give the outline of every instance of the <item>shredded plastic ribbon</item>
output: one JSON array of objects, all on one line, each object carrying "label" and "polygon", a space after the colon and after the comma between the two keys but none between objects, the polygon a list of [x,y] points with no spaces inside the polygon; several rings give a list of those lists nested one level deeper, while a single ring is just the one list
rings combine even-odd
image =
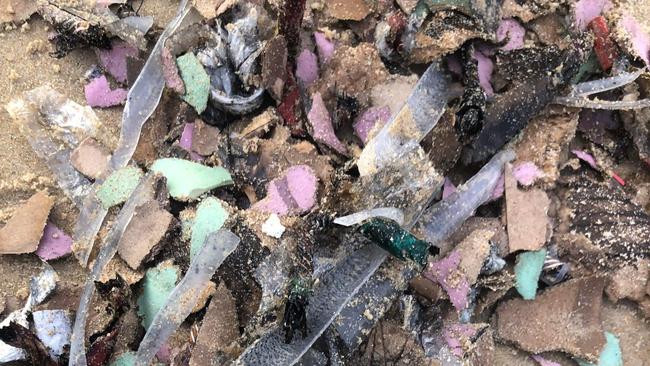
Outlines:
[{"label": "shredded plastic ribbon", "polygon": [[640,109],[650,107],[650,100],[649,98],[633,101],[613,101],[593,100],[582,97],[574,97],[571,96],[567,97],[556,97],[553,103],[571,107],[595,109],[612,110],[619,110]]},{"label": "shredded plastic ribbon", "polygon": [[401,226],[404,224],[404,214],[402,210],[392,207],[383,207],[381,208],[377,208],[365,210],[341,217],[336,218],[333,222],[336,224],[344,226],[352,226],[360,223],[375,217],[380,217],[387,218],[396,222]]},{"label": "shredded plastic ribbon", "polygon": [[645,69],[641,69],[634,72],[628,73],[626,72],[616,76],[592,81],[585,82],[574,85],[571,92],[568,97],[582,97],[618,88],[628,84],[632,82],[645,72]]}]

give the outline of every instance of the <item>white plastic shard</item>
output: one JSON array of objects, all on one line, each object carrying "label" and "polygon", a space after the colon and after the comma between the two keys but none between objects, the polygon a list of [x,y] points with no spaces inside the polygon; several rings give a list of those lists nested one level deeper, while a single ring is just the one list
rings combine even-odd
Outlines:
[{"label": "white plastic shard", "polygon": [[80,300],[80,304],[76,313],[75,321],[71,341],[69,366],[86,366],[85,331],[85,324],[91,300],[95,290],[95,281],[98,281],[107,264],[115,255],[117,251],[119,241],[134,215],[136,207],[145,203],[153,198],[153,183],[156,178],[154,174],[149,174],[142,178],[137,186],[118,214],[113,226],[105,238],[98,255],[95,261],[91,272],[86,281]]},{"label": "white plastic shard", "polygon": [[650,107],[650,98],[632,101],[620,101],[592,100],[585,97],[567,96],[569,97],[556,97],[553,102],[556,104],[572,107],[583,108],[609,110],[619,110],[640,109]]},{"label": "white plastic shard", "polygon": [[[44,269],[39,275],[30,279],[30,294],[24,307],[11,313],[0,323],[0,329],[8,326],[12,321],[24,327],[29,328],[29,323],[27,318],[33,307],[42,303],[56,287],[58,276],[52,267],[48,264],[44,262]],[[24,359],[26,355],[22,349],[16,348],[8,345],[0,340],[0,364]]]},{"label": "white plastic shard", "polygon": [[568,97],[575,97],[586,96],[618,88],[628,84],[635,80],[647,70],[643,68],[633,72],[624,72],[618,75],[612,77],[580,83],[573,86],[571,91]]},{"label": "white plastic shard", "polygon": [[77,207],[81,207],[85,196],[89,193],[91,184],[87,179],[72,166],[70,156],[74,148],[86,137],[95,136],[99,125],[99,120],[90,107],[84,107],[67,98],[48,86],[42,86],[26,92],[22,98],[15,98],[7,104],[6,109],[23,134],[27,139],[34,152],[44,161],[57,180],[58,184],[67,196],[74,202]]},{"label": "white plastic shard", "polygon": [[418,221],[426,240],[434,245],[445,239],[461,226],[465,220],[472,216],[475,210],[489,199],[503,171],[504,163],[512,161],[515,157],[515,153],[511,150],[507,149],[498,153],[469,180],[461,186],[445,200],[441,200],[424,213]]},{"label": "white plastic shard", "polygon": [[160,348],[187,317],[198,302],[201,293],[205,288],[207,283],[222,263],[237,247],[240,241],[239,237],[227,230],[220,230],[209,234],[199,252],[192,261],[184,277],[171,293],[162,309],[157,313],[140,344],[136,355],[135,366],[148,366],[153,358]]},{"label": "white plastic shard", "polygon": [[[121,132],[119,144],[112,156],[108,171],[107,176],[113,171],[126,166],[133,155],[138,143],[143,124],[150,117],[160,101],[165,83],[162,67],[161,52],[167,38],[175,32],[191,9],[187,0],[183,0],[179,5],[176,16],[167,26],[159,38],[144,66],[128,93],[123,113]],[[74,254],[83,266],[86,266],[91,252],[93,243],[107,213],[95,196],[92,190],[85,199],[74,230]]]},{"label": "white plastic shard", "polygon": [[357,162],[358,168],[361,176],[370,175],[380,170],[388,163],[404,153],[404,146],[414,146],[408,142],[418,143],[433,129],[444,112],[448,99],[448,83],[438,64],[432,63],[419,80],[405,104],[399,111],[364,148]]},{"label": "white plastic shard", "polygon": [[65,352],[65,347],[69,344],[72,331],[70,313],[65,310],[43,310],[33,312],[34,326],[37,336],[50,351],[50,353],[53,357],[57,358]]},{"label": "white plastic shard", "polygon": [[353,226],[374,217],[380,217],[387,218],[399,224],[400,226],[404,224],[404,214],[402,210],[392,207],[383,207],[379,208],[370,209],[358,212],[345,216],[336,218],[333,222],[336,224],[344,226]]}]

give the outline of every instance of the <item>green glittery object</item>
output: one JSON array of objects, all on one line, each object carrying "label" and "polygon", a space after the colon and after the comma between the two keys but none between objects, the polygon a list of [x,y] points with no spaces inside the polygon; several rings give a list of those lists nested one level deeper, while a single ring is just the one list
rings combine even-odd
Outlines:
[{"label": "green glittery object", "polygon": [[405,260],[409,259],[423,265],[426,261],[430,245],[428,242],[418,239],[408,231],[403,229],[396,223],[387,219],[377,218],[373,218],[361,226],[361,231],[364,236],[371,240],[382,248],[401,260]]}]

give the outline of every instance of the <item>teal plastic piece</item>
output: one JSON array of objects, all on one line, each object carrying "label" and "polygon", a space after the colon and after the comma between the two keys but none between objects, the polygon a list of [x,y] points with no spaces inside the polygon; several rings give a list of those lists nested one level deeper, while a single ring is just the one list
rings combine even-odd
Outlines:
[{"label": "teal plastic piece", "polygon": [[[599,357],[599,361],[597,366],[623,366],[622,353],[619,340],[613,333],[605,332],[606,343],[601,352]],[[595,364],[582,360],[577,360],[580,366],[596,366]]]},{"label": "teal plastic piece", "polygon": [[545,248],[538,251],[531,251],[522,253],[517,256],[516,264],[514,270],[515,272],[516,288],[520,295],[527,300],[534,300],[538,286],[538,281],[543,268],[544,263],[547,252]]},{"label": "teal plastic piece", "polygon": [[167,179],[167,186],[171,196],[178,200],[187,201],[193,200],[197,198],[202,194],[218,187],[233,184],[232,177],[226,169],[219,167],[211,167],[190,161],[176,158],[166,158],[157,160],[151,165],[151,170],[161,174]]},{"label": "teal plastic piece", "polygon": [[137,303],[138,307],[138,313],[142,318],[142,324],[146,330],[148,329],[154,317],[166,302],[167,298],[174,288],[179,278],[179,271],[177,267],[163,263],[156,267],[148,270],[145,275],[143,286],[143,293],[138,299]]},{"label": "teal plastic piece", "polygon": [[200,114],[206,109],[210,91],[210,78],[201,64],[194,54],[189,52],[184,55],[177,58],[177,64],[187,92],[182,97],[182,99],[195,108],[196,112]]},{"label": "teal plastic piece", "polygon": [[361,226],[361,231],[363,235],[396,257],[402,260],[410,259],[422,265],[426,263],[427,256],[431,245],[428,242],[418,239],[408,231],[403,229],[396,223],[390,220],[379,218],[373,218]]},{"label": "teal plastic piece", "polygon": [[193,221],[191,229],[190,254],[190,258],[193,259],[196,253],[198,253],[208,236],[208,235],[221,229],[223,225],[229,216],[228,212],[224,207],[221,201],[213,197],[207,197],[198,205],[196,214]]},{"label": "teal plastic piece", "polygon": [[143,175],[142,171],[138,167],[128,166],[113,172],[102,184],[97,190],[96,195],[104,208],[108,209],[113,206],[120,204],[126,201],[138,184]]},{"label": "teal plastic piece", "polygon": [[135,364],[135,353],[130,351],[121,354],[109,365],[112,366],[134,366]]}]

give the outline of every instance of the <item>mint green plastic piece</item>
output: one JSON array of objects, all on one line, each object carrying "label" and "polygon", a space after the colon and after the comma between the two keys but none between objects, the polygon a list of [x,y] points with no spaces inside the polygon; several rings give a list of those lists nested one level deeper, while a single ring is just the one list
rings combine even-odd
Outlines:
[{"label": "mint green plastic piece", "polygon": [[[599,361],[597,366],[623,366],[622,353],[619,340],[613,333],[605,332],[606,343],[601,352],[599,357]],[[578,360],[578,364],[581,366],[596,366],[595,364],[582,360]]]},{"label": "mint green plastic piece", "polygon": [[206,110],[210,89],[210,78],[199,61],[193,53],[189,52],[184,55],[179,57],[178,57],[176,61],[187,92],[181,98],[196,109],[199,114]]},{"label": "mint green plastic piece", "polygon": [[184,201],[194,200],[204,193],[218,187],[233,184],[232,177],[226,169],[219,167],[210,167],[190,161],[176,158],[165,158],[156,160],[151,166],[151,170],[161,174],[167,179],[167,185],[170,195],[176,199]]},{"label": "mint green plastic piece", "polygon": [[196,215],[193,221],[191,230],[190,253],[190,259],[194,258],[195,254],[199,252],[208,235],[219,230],[223,225],[229,216],[228,212],[224,207],[221,201],[213,197],[207,197],[206,199],[202,200],[197,209]]},{"label": "mint green plastic piece", "polygon": [[515,274],[516,288],[520,295],[526,300],[534,300],[538,286],[539,277],[542,271],[547,251],[544,249],[537,251],[531,251],[522,253],[517,256],[515,268],[514,267]]},{"label": "mint green plastic piece", "polygon": [[135,356],[135,352],[133,352],[129,351],[121,354],[109,365],[112,366],[133,366],[135,363],[136,358]]},{"label": "mint green plastic piece", "polygon": [[179,271],[177,267],[162,263],[156,267],[148,270],[145,275],[143,286],[143,293],[138,299],[137,303],[138,307],[138,313],[142,318],[142,324],[146,330],[148,329],[155,315],[162,307],[165,303],[169,295],[175,287],[179,277]]},{"label": "mint green plastic piece", "polygon": [[142,171],[139,168],[131,166],[127,166],[116,171],[109,176],[101,185],[97,190],[96,195],[105,209],[109,209],[111,207],[125,202],[129,197],[138,184],[143,175]]}]

